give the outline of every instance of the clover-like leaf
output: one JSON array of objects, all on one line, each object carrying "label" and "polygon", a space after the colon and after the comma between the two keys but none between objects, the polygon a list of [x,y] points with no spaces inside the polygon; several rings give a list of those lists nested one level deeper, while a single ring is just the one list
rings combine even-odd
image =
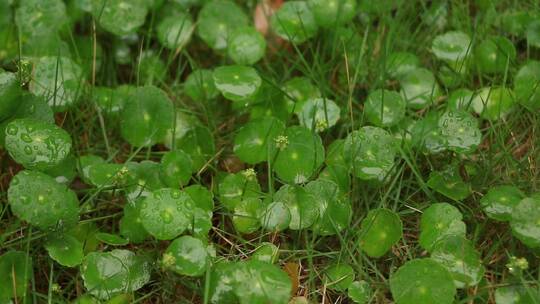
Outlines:
[{"label": "clover-like leaf", "polygon": [[257,260],[258,261],[270,263],[274,263],[278,260],[279,256],[279,248],[275,245],[271,243],[265,242],[264,241],[261,245],[256,248],[251,257],[251,259]]},{"label": "clover-like leaf", "polygon": [[482,141],[482,134],[478,127],[478,121],[472,115],[467,112],[458,110],[451,110],[442,114],[439,119],[439,123],[438,125],[445,140],[447,148],[458,153],[469,153],[474,151]]},{"label": "clover-like leaf", "polygon": [[279,9],[276,13],[272,15],[270,24],[274,32],[283,39],[290,41],[296,44],[300,44],[315,36],[317,32],[318,28],[313,12],[305,1],[286,1]]},{"label": "clover-like leaf", "polygon": [[454,280],[455,285],[459,288],[475,286],[479,283],[483,276],[485,270],[479,253],[474,247],[471,241],[467,240],[463,236],[449,235],[435,243],[431,251],[431,258],[443,265],[450,273]]},{"label": "clover-like leaf", "polygon": [[250,198],[257,198],[261,196],[261,188],[255,176],[249,175],[250,171],[246,170],[235,174],[229,174],[224,177],[219,184],[219,195],[221,204],[231,211],[243,200]]},{"label": "clover-like leaf", "polygon": [[203,69],[197,69],[192,72],[187,78],[184,84],[184,90],[187,95],[196,101],[206,101],[214,98],[218,96],[219,92],[215,86],[213,77],[213,73],[211,70]]},{"label": "clover-like leaf", "polygon": [[531,248],[535,248],[540,247],[540,195],[538,194],[522,199],[513,209],[510,223],[513,235],[516,237],[527,246]]},{"label": "clover-like leaf", "polygon": [[511,90],[507,88],[498,87],[498,88],[488,87],[481,89],[472,101],[472,107],[476,113],[480,115],[483,118],[494,121],[506,116],[513,110],[515,103],[515,99]]},{"label": "clover-like leaf", "polygon": [[[313,225],[320,215],[319,206],[313,204],[314,198],[312,194],[308,192],[302,187],[293,185],[284,185],[274,194],[273,201],[276,202],[282,202],[287,206],[290,213],[290,219],[289,228],[295,230],[307,228]],[[263,215],[264,218],[267,215]]]},{"label": "clover-like leaf", "polygon": [[16,74],[2,71],[0,71],[0,100],[3,100],[0,104],[0,121],[8,118],[14,114],[17,110],[20,104],[19,98],[21,94],[20,85],[17,79]]},{"label": "clover-like leaf", "polygon": [[319,26],[328,28],[334,26],[344,24],[349,22],[353,19],[357,12],[357,0],[309,0],[308,2],[309,6],[313,13],[316,22]]},{"label": "clover-like leaf", "polygon": [[440,89],[432,72],[424,68],[417,68],[409,71],[400,78],[401,91],[402,97],[407,101],[407,106],[413,109],[421,109],[426,107],[431,104],[440,93]]},{"label": "clover-like leaf", "polygon": [[388,90],[380,89],[381,90],[376,90],[370,93],[364,105],[364,114],[369,121],[376,126],[381,127],[387,127],[395,125],[405,116],[406,104],[401,95],[396,92]]},{"label": "clover-like leaf", "polygon": [[100,299],[108,299],[117,294],[122,293],[129,293],[137,290],[144,286],[150,279],[151,265],[146,257],[138,256],[134,253],[128,250],[121,250],[118,249],[107,252],[91,252],[85,258],[81,267],[81,275],[83,279],[85,287],[89,293]]},{"label": "clover-like leaf", "polygon": [[204,273],[209,265],[211,257],[208,246],[204,244],[202,240],[189,236],[183,236],[174,240],[168,247],[163,255],[162,262],[163,268],[170,269],[179,274],[193,277],[200,276]]},{"label": "clover-like leaf", "polygon": [[427,182],[427,186],[432,189],[453,200],[458,201],[462,200],[466,198],[470,195],[471,191],[471,187],[469,183],[465,182],[461,177],[457,169],[452,166],[449,166],[442,171],[432,171]]},{"label": "clover-like leaf", "polygon": [[262,203],[260,199],[251,197],[244,199],[237,204],[234,209],[233,222],[234,227],[238,232],[246,234],[255,232],[260,226],[259,215],[263,207]]},{"label": "clover-like leaf", "polygon": [[72,236],[67,234],[61,235],[54,235],[48,238],[45,244],[45,247],[50,257],[61,265],[68,267],[74,267],[82,263],[84,256],[83,247],[83,243],[76,238]]},{"label": "clover-like leaf", "polygon": [[340,190],[338,185],[332,181],[319,178],[318,180],[312,181],[305,185],[304,189],[314,197],[314,203],[319,209],[319,218],[311,228],[313,230],[322,235],[334,235],[345,229],[350,225],[352,213],[352,209],[350,203]]},{"label": "clover-like leaf", "polygon": [[398,215],[394,211],[382,208],[370,210],[366,216],[362,221],[359,236],[359,248],[371,257],[377,258],[382,256],[390,250],[402,237],[402,222]]},{"label": "clover-like leaf", "polygon": [[239,65],[232,65],[230,66],[222,66],[215,69],[213,75],[215,86],[223,95],[226,98],[233,101],[242,101],[254,96],[261,86],[262,80],[257,71],[251,67]]},{"label": "clover-like leaf", "polygon": [[273,169],[279,178],[288,183],[305,183],[310,178],[323,163],[325,156],[324,148],[320,136],[304,127],[294,126],[286,129],[283,136],[279,136],[274,139],[274,148],[277,154],[275,160],[272,164]]},{"label": "clover-like leaf", "polygon": [[121,119],[120,124],[122,137],[133,146],[150,146],[163,139],[166,134],[167,130],[173,127],[174,113],[173,104],[164,92],[158,88],[153,86],[146,86],[137,88],[121,113]]},{"label": "clover-like leaf", "polygon": [[263,35],[257,31],[254,27],[244,26],[245,27],[240,27],[231,32],[228,38],[227,49],[227,54],[236,64],[245,65],[252,65],[264,57],[266,49],[266,41]]},{"label": "clover-like leaf", "polygon": [[185,185],[188,183],[191,177],[193,169],[192,168],[192,162],[191,158],[187,153],[182,150],[174,150],[176,151],[171,151],[164,154],[161,160],[161,177],[165,184],[170,187],[177,187]]},{"label": "clover-like leaf", "polygon": [[128,244],[129,242],[128,240],[116,234],[107,233],[101,232],[95,234],[96,239],[105,244],[113,246],[123,246]]},{"label": "clover-like leaf", "polygon": [[195,207],[195,203],[188,194],[176,189],[164,188],[155,191],[142,202],[140,214],[142,223],[144,227],[151,235],[160,240],[169,240],[174,238],[181,234],[188,228],[193,216]]},{"label": "clover-like leaf", "polygon": [[37,59],[34,66],[32,79],[29,85],[29,91],[36,95],[44,97],[55,112],[65,111],[75,104],[81,92],[84,78],[82,69],[68,57],[57,57],[49,56]]},{"label": "clover-like leaf", "polygon": [[340,115],[340,108],[334,101],[324,98],[307,99],[298,115],[301,125],[309,129],[321,132],[335,125],[339,119]]},{"label": "clover-like leaf", "polygon": [[524,106],[532,111],[540,109],[540,61],[531,60],[521,67],[518,71],[514,78],[514,90],[516,97],[517,101]]},{"label": "clover-like leaf", "polygon": [[260,119],[251,121],[245,125],[239,130],[234,139],[234,152],[240,160],[250,164],[255,164],[269,159],[270,146],[276,137],[282,134],[285,128],[284,123],[274,117],[267,117]]},{"label": "clover-like leaf", "polygon": [[12,178],[8,191],[8,201],[11,206],[11,210],[16,216],[41,229],[52,229],[75,225],[79,218],[79,202],[75,193],[65,185],[58,183],[51,177],[42,173],[35,171],[24,170],[20,172]]},{"label": "clover-like leaf", "polygon": [[11,303],[10,298],[21,297],[27,292],[29,280],[32,276],[33,268],[32,259],[26,252],[16,251],[8,251],[0,256],[0,275],[3,279],[4,283],[0,284],[0,300],[8,301],[4,303]]},{"label": "clover-like leaf", "polygon": [[432,50],[436,57],[442,60],[444,60],[452,63],[461,61],[465,59],[471,52],[471,40],[469,36],[465,33],[458,31],[452,31],[439,35],[433,40],[432,45]]},{"label": "clover-like leaf", "polygon": [[94,17],[101,27],[117,36],[122,36],[134,33],[140,27],[144,24],[148,10],[146,0],[132,0],[128,1],[122,0],[93,0],[91,6],[91,12]]},{"label": "clover-like leaf", "polygon": [[365,180],[383,180],[390,171],[394,165],[394,160],[396,156],[396,148],[394,142],[394,138],[386,131],[377,127],[365,126],[358,130],[349,133],[344,143],[343,152],[347,161],[352,167],[354,175],[359,178]]},{"label": "clover-like leaf", "polygon": [[325,285],[330,289],[337,291],[343,291],[347,290],[354,280],[355,278],[355,273],[352,267],[348,264],[343,263],[339,263],[329,267],[329,268],[325,270]]},{"label": "clover-like leaf", "polygon": [[248,18],[241,8],[234,1],[224,0],[219,0],[215,1],[210,1],[205,4],[198,14],[197,27],[197,35],[211,48],[218,51],[226,49],[230,33],[237,28],[248,25]]},{"label": "clover-like leaf", "polygon": [[288,206],[283,202],[271,202],[261,213],[261,217],[260,219],[262,227],[267,230],[277,231],[281,231],[289,227],[291,220],[291,212]]},{"label": "clover-like leaf", "polygon": [[164,46],[170,49],[175,50],[179,48],[183,48],[189,41],[191,37],[194,27],[193,22],[189,14],[185,13],[178,13],[173,16],[167,17],[161,20],[157,26],[157,37],[160,43]]},{"label": "clover-like leaf", "polygon": [[449,272],[439,263],[429,258],[408,261],[390,276],[390,287],[392,295],[397,304],[412,304],[427,303],[450,304],[454,302],[454,298],[456,294],[456,288]]},{"label": "clover-like leaf", "polygon": [[513,210],[525,196],[521,190],[514,186],[508,185],[501,185],[490,188],[488,192],[484,195],[480,201],[481,206],[488,217],[500,221],[511,221]]},{"label": "clover-like leaf", "polygon": [[475,62],[479,72],[491,74],[504,73],[507,67],[511,66],[516,57],[516,50],[513,43],[505,37],[501,36],[494,36],[486,39],[477,45],[475,49],[474,56]]},{"label": "clover-like leaf", "polygon": [[302,110],[304,105],[307,100],[320,98],[321,94],[317,86],[314,85],[309,78],[305,77],[294,77],[289,80],[283,85],[282,89],[285,94],[284,98],[287,104],[288,112],[290,113],[294,112],[299,114]]},{"label": "clover-like leaf", "polygon": [[54,167],[59,164],[67,157],[71,150],[72,142],[71,138],[67,132],[59,127],[53,124],[29,118],[17,119],[8,124],[5,129],[6,136],[5,143],[6,148],[13,159],[27,168],[42,170]]},{"label": "clover-like leaf", "polygon": [[424,249],[431,251],[436,243],[448,236],[465,236],[466,230],[466,226],[462,219],[462,215],[458,209],[451,205],[446,203],[434,203],[424,211],[421,217],[419,243]]},{"label": "clover-like leaf", "polygon": [[358,304],[363,304],[368,303],[368,302],[372,295],[372,290],[368,282],[362,280],[360,281],[355,281],[350,284],[348,288],[348,295],[351,300]]}]

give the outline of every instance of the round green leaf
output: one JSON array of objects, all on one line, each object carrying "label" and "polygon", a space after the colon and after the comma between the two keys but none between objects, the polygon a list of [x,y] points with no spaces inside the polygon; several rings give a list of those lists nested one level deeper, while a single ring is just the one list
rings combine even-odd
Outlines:
[{"label": "round green leaf", "polygon": [[64,2],[60,0],[26,0],[20,1],[15,13],[15,22],[22,35],[28,38],[33,36],[34,37],[44,36],[60,30],[68,21],[68,17],[66,13],[66,6]]},{"label": "round green leaf", "polygon": [[230,33],[227,45],[227,54],[236,64],[245,65],[252,65],[264,57],[266,49],[266,41],[263,35],[254,28],[249,26],[245,26],[236,29]]},{"label": "round green leaf", "polygon": [[513,93],[510,89],[500,87],[500,88],[487,87],[482,89],[481,89],[472,101],[472,107],[477,114],[481,115],[481,117],[490,120],[498,120],[499,118],[507,116],[514,108],[515,101]]},{"label": "round green leaf", "polygon": [[336,183],[329,180],[321,179],[310,182],[303,188],[313,196],[314,202],[319,209],[319,219],[311,228],[319,234],[324,235],[334,235],[350,226],[352,211],[350,203],[343,194]]},{"label": "round green leaf", "polygon": [[157,190],[166,186],[162,181],[161,176],[161,165],[156,162],[148,160],[138,162],[127,162],[124,167],[127,168],[127,174],[123,175],[125,169],[121,170],[117,177],[121,179],[125,177],[124,182],[126,186],[125,189],[127,200],[133,200],[142,197],[150,196],[152,191]]},{"label": "round green leaf", "polygon": [[192,276],[200,276],[205,273],[210,261],[210,256],[208,247],[199,239],[189,236],[182,236],[172,242],[163,255],[162,263],[165,268],[170,269],[181,275]]},{"label": "round green leaf", "polygon": [[319,207],[312,203],[315,199],[312,194],[308,192],[303,188],[299,186],[284,185],[274,194],[273,201],[278,202],[282,202],[287,206],[291,216],[289,227],[290,229],[297,230],[303,229],[312,226],[319,217]]},{"label": "round green leaf", "polygon": [[337,104],[333,101],[329,99],[323,98],[317,98],[313,99],[308,99],[304,104],[300,113],[298,114],[301,125],[309,129],[321,132],[335,125],[339,119],[340,115],[340,109]]},{"label": "round green leaf", "polygon": [[463,60],[467,57],[470,52],[471,48],[471,40],[469,36],[465,33],[458,31],[451,31],[444,34],[439,35],[433,40],[432,45],[432,50],[436,57],[442,60],[453,62],[458,62]]},{"label": "round green leaf", "polygon": [[394,165],[394,160],[396,156],[396,150],[393,137],[386,131],[377,127],[365,126],[359,130],[349,133],[346,139],[343,149],[345,157],[352,168],[354,175],[363,180],[383,180],[390,171]]},{"label": "round green leaf", "polygon": [[76,103],[79,95],[82,91],[83,80],[83,71],[77,64],[67,57],[50,56],[37,59],[35,63],[32,76],[32,80],[29,85],[29,91],[36,95],[44,97],[55,112],[65,111]]},{"label": "round green leaf", "polygon": [[527,246],[531,248],[535,248],[540,247],[540,194],[522,199],[513,209],[512,213],[512,217],[510,222],[513,235],[521,241]]},{"label": "round green leaf", "polygon": [[475,286],[479,283],[483,276],[485,270],[478,252],[470,241],[461,236],[454,235],[450,235],[435,243],[431,252],[431,258],[443,265],[450,273],[454,280],[455,285],[459,288]]},{"label": "round green leaf", "polygon": [[271,243],[265,242],[263,242],[260,246],[256,248],[251,257],[252,259],[263,262],[270,263],[275,263],[279,257],[279,248],[275,245]]},{"label": "round green leaf", "polygon": [[89,183],[99,188],[110,188],[121,185],[125,184],[125,180],[127,169],[124,165],[113,163],[96,163],[87,166],[82,170],[86,171],[87,178]]},{"label": "round green leaf", "polygon": [[195,203],[188,194],[176,189],[163,188],[155,191],[149,196],[144,199],[141,206],[141,220],[144,227],[151,235],[160,240],[169,240],[174,238],[183,233],[188,227],[192,219],[195,207]]},{"label": "round green leaf", "polygon": [[476,46],[474,55],[475,57],[475,62],[477,67],[480,72],[489,74],[504,73],[508,67],[512,66],[513,62],[516,58],[516,50],[513,43],[505,37],[501,36],[494,36],[483,41]]},{"label": "round green leaf", "polygon": [[291,113],[300,113],[302,110],[304,105],[307,100],[320,98],[321,94],[318,88],[311,82],[309,78],[305,77],[294,77],[289,80],[283,85],[282,89],[285,94],[284,98],[287,104],[288,112]]},{"label": "round green leaf", "polygon": [[415,54],[407,52],[394,52],[389,55],[387,59],[386,66],[387,72],[391,77],[395,78],[399,78],[418,68],[420,66],[420,62],[419,58]]},{"label": "round green leaf", "polygon": [[267,230],[277,231],[281,231],[289,227],[291,220],[291,213],[288,207],[285,203],[281,202],[271,202],[261,213],[261,226]]},{"label": "round green leaf", "polygon": [[343,291],[347,290],[355,278],[355,273],[353,269],[350,265],[346,264],[337,264],[329,267],[325,272],[325,285],[330,289],[337,291]]},{"label": "round green leaf", "polygon": [[261,119],[250,121],[239,130],[234,139],[234,152],[240,160],[249,164],[255,164],[269,159],[268,154],[270,151],[269,146],[277,136],[281,135],[285,128],[284,123],[274,117],[266,117]]},{"label": "round green leaf", "polygon": [[277,303],[287,303],[291,293],[292,285],[289,276],[283,270],[272,264],[249,259],[247,262],[243,262],[237,275],[237,280],[235,288],[235,292],[240,301],[239,304],[254,304]]},{"label": "round green leaf", "polygon": [[516,205],[525,197],[522,191],[520,191],[517,187],[509,185],[501,185],[490,188],[488,192],[483,196],[480,202],[484,211],[488,217],[500,221],[511,221],[513,211]]},{"label": "round green leaf", "polygon": [[122,293],[129,293],[137,290],[144,286],[150,279],[151,265],[145,257],[135,255],[133,252],[126,250],[117,250],[106,252],[91,252],[85,258],[81,267],[81,275],[83,279],[85,287],[89,293],[100,299],[108,299],[117,294]]},{"label": "round green leaf", "polygon": [[196,101],[206,101],[214,98],[218,96],[219,92],[214,84],[213,73],[211,70],[202,69],[198,69],[193,71],[187,78],[184,84],[184,90],[187,95],[191,98]]},{"label": "round green leaf", "polygon": [[187,130],[184,136],[176,140],[175,146],[179,147],[191,157],[193,163],[192,166],[194,172],[197,172],[206,165],[209,160],[214,157],[215,149],[214,137],[210,130],[206,127],[201,125],[195,125]]},{"label": "round green leaf", "polygon": [[395,125],[405,116],[406,104],[401,95],[396,92],[382,89],[380,89],[370,93],[364,105],[364,114],[369,121],[376,126],[381,127],[387,127]]},{"label": "round green leaf", "polygon": [[66,131],[53,124],[29,118],[27,119],[18,119],[11,122],[6,126],[5,131],[6,136],[5,141],[6,148],[13,159],[27,168],[42,170],[54,167],[62,162],[69,154],[71,150],[72,142],[71,138]]},{"label": "round green leaf", "polygon": [[458,168],[452,167],[454,166],[450,166],[441,171],[432,171],[429,176],[427,186],[432,189],[453,200],[458,201],[462,200],[468,197],[471,193],[471,188],[470,184],[463,181],[458,171]]},{"label": "round green leaf", "polygon": [[472,102],[474,94],[471,90],[464,88],[459,88],[461,89],[454,90],[449,96],[447,102],[449,111],[450,110],[466,110],[470,109]]},{"label": "round green leaf", "polygon": [[522,285],[512,286],[513,285],[496,288],[498,289],[495,292],[495,302],[498,304],[537,304],[540,300],[540,296],[535,288],[531,286]]},{"label": "round green leaf", "polygon": [[451,205],[446,203],[434,203],[424,211],[421,217],[419,243],[425,250],[431,251],[436,243],[448,236],[465,236],[466,230],[466,226],[462,219],[462,215],[458,209]]},{"label": "round green leaf", "polygon": [[358,304],[363,304],[368,303],[368,302],[372,295],[372,290],[369,284],[365,281],[361,280],[362,281],[355,281],[349,285],[348,290],[348,295],[351,300]]},{"label": "round green leaf", "polygon": [[248,170],[234,174],[229,174],[225,176],[219,184],[219,195],[221,204],[229,210],[233,211],[241,201],[250,198],[257,198],[261,196],[261,189],[256,177],[249,174]]},{"label": "round green leaf", "polygon": [[305,1],[286,1],[279,9],[276,13],[272,15],[270,24],[274,32],[280,37],[293,43],[300,44],[315,36],[318,30],[314,15],[308,5]]},{"label": "round green leaf", "polygon": [[120,220],[119,224],[119,228],[120,234],[126,238],[132,243],[141,243],[148,238],[149,234],[144,227],[142,223],[141,214],[141,209],[143,202],[144,198],[140,198],[130,202],[126,203],[123,210],[123,216]]},{"label": "round green leaf", "polygon": [[147,50],[142,52],[137,60],[137,71],[138,83],[145,85],[159,84],[163,84],[167,75],[167,67],[165,62],[161,58],[158,53],[154,52],[154,50]]},{"label": "round green leaf", "polygon": [[69,235],[66,234],[62,235],[49,237],[45,243],[45,247],[48,252],[50,257],[61,265],[68,267],[73,267],[81,264],[84,258],[83,243],[76,238]]},{"label": "round green leaf", "polygon": [[359,234],[359,248],[371,257],[377,258],[382,256],[390,250],[392,246],[396,244],[402,237],[402,222],[398,215],[393,211],[386,209],[375,209],[369,211],[365,218],[362,220],[361,227]]},{"label": "round green leaf", "polygon": [[170,49],[174,50],[186,46],[190,39],[194,28],[190,15],[183,13],[178,13],[173,16],[167,17],[161,20],[157,26],[157,37],[160,43],[164,46]]},{"label": "round green leaf", "polygon": [[52,178],[40,172],[24,170],[20,172],[12,178],[8,191],[8,201],[11,206],[11,210],[16,216],[41,229],[53,229],[65,226],[71,226],[76,224],[79,218],[79,202],[77,196],[73,191],[63,184],[58,183]]},{"label": "round green leaf", "polygon": [[440,93],[440,89],[431,71],[423,68],[417,68],[409,71],[401,77],[400,81],[402,98],[407,101],[407,106],[413,109],[421,109],[426,107],[431,104]]},{"label": "round green leaf", "polygon": [[261,200],[257,198],[247,198],[237,203],[233,211],[234,215],[232,220],[235,228],[238,232],[246,234],[255,232],[260,226],[259,215],[263,206]]},{"label": "round green leaf", "polygon": [[390,277],[390,287],[392,295],[397,304],[413,304],[426,303],[449,304],[453,303],[456,291],[451,275],[442,265],[431,259],[427,258],[425,259],[418,259],[409,261],[402,266],[394,273]]},{"label": "round green leaf", "polygon": [[136,32],[138,28],[144,24],[148,10],[147,5],[145,0],[132,0],[128,1],[116,0],[92,0],[91,12],[94,17],[101,27],[117,36],[124,36]]},{"label": "round green leaf", "polygon": [[213,75],[215,86],[223,95],[226,98],[233,101],[242,101],[254,96],[257,92],[261,85],[262,81],[257,71],[252,67],[237,65],[230,66],[222,66],[215,69]]},{"label": "round green leaf", "polygon": [[57,165],[48,169],[42,171],[50,176],[54,177],[57,182],[62,183],[68,185],[74,180],[77,174],[76,162],[76,158],[70,153],[63,161]]},{"label": "round green leaf", "polygon": [[193,169],[192,168],[192,161],[190,156],[182,150],[174,150],[176,151],[171,151],[164,154],[161,160],[161,177],[166,185],[173,188],[185,185],[188,183],[191,177]]},{"label": "round green leaf", "polygon": [[527,108],[532,111],[536,111],[540,109],[540,61],[531,60],[521,67],[517,73],[514,78],[514,91],[518,102]]},{"label": "round green leaf", "polygon": [[308,3],[312,11],[315,18],[317,24],[322,27],[331,27],[347,23],[353,19],[357,12],[357,0],[309,0]]},{"label": "round green leaf", "polygon": [[20,104],[19,98],[21,94],[20,85],[17,79],[16,74],[7,72],[0,71],[0,100],[3,100],[0,104],[0,121],[8,118],[14,114],[17,110]]},{"label": "round green leaf", "polygon": [[[27,292],[28,286],[28,282],[32,275],[33,269],[31,257],[26,252],[16,251],[8,251],[0,256],[0,276],[4,282],[0,286],[0,300],[3,300],[22,296]],[[9,300],[5,303],[11,303]]]},{"label": "round green leaf", "polygon": [[226,49],[230,33],[237,28],[248,25],[248,18],[246,15],[238,5],[232,1],[226,0],[217,0],[207,2],[200,11],[198,15],[197,26],[197,35],[211,48],[218,51]]},{"label": "round green leaf", "polygon": [[130,242],[126,239],[125,239],[118,235],[114,234],[100,232],[95,234],[96,239],[97,239],[103,243],[113,246],[123,246],[128,244]]},{"label": "round green leaf", "polygon": [[286,129],[283,136],[279,136],[274,139],[274,149],[277,149],[275,160],[272,166],[278,177],[288,183],[302,183],[307,182],[310,177],[317,171],[324,161],[325,155],[324,149],[321,138],[315,133],[306,128],[298,126],[294,126]]},{"label": "round green leaf", "polygon": [[146,86],[137,88],[122,112],[120,122],[122,137],[133,146],[150,146],[163,139],[168,129],[172,128],[173,124],[174,114],[173,104],[165,93],[157,87],[151,86]]},{"label": "round green leaf", "polygon": [[446,149],[446,145],[445,140],[438,125],[440,115],[437,111],[432,111],[427,113],[424,117],[417,121],[415,121],[411,128],[411,142],[416,148],[429,153],[438,153],[443,151]]},{"label": "round green leaf", "polygon": [[451,110],[442,114],[442,115],[439,119],[439,123],[438,125],[441,131],[441,134],[444,138],[448,149],[458,153],[469,153],[475,151],[482,139],[482,134],[478,126],[478,121],[472,115],[467,112],[458,110]]}]

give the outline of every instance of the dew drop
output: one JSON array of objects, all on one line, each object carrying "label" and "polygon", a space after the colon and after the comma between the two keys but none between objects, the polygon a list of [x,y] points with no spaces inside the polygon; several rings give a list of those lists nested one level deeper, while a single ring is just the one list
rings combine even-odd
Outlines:
[{"label": "dew drop", "polygon": [[24,148],[24,152],[29,155],[33,153],[31,152],[33,152],[31,147],[29,146],[25,146]]},{"label": "dew drop", "polygon": [[28,143],[32,142],[32,138],[26,133],[22,133],[20,139],[21,137],[21,140],[27,143]]},{"label": "dew drop", "polygon": [[9,126],[7,129],[7,133],[10,135],[16,135],[18,131],[18,128],[15,126]]},{"label": "dew drop", "polygon": [[168,224],[172,222],[172,216],[170,212],[166,210],[162,210],[164,211],[161,211],[160,215],[163,221],[163,222]]}]

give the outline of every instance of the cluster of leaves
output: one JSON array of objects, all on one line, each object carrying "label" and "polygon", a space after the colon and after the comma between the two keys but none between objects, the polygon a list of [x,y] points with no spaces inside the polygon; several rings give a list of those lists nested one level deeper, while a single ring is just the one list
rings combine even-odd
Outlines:
[{"label": "cluster of leaves", "polygon": [[[0,239],[0,277],[10,284],[0,284],[0,303],[37,300],[36,284],[38,252],[46,251],[50,274],[47,284],[49,302],[76,299],[77,303],[142,301],[168,284],[190,285],[194,297],[205,303],[307,303],[330,293],[357,303],[377,302],[389,293],[397,304],[454,303],[456,297],[480,302],[491,297],[469,291],[486,285],[486,262],[477,243],[478,231],[469,231],[463,210],[479,207],[481,214],[496,222],[508,222],[511,233],[534,256],[540,246],[540,193],[533,182],[526,189],[506,182],[478,189],[470,179],[482,176],[473,164],[487,152],[494,127],[507,124],[512,115],[533,116],[539,123],[540,91],[540,55],[540,6],[528,11],[508,11],[498,16],[495,2],[475,4],[487,12],[478,16],[478,27],[447,26],[450,6],[458,14],[460,3],[433,3],[420,19],[431,26],[429,60],[436,71],[415,51],[386,49],[377,77],[370,78],[366,50],[372,41],[366,29],[388,22],[400,12],[400,1],[319,0],[249,3],[244,6],[229,0],[69,0],[22,0],[0,2],[0,64],[0,142],[9,170],[1,217],[9,219],[10,232]],[[526,259],[514,258],[508,263],[509,275],[495,291],[496,303],[534,303],[540,299]],[[313,267],[321,258],[323,270],[317,280],[323,286],[321,294],[304,286],[301,294],[299,273],[280,266],[283,262],[305,260]],[[323,73],[323,85],[313,77],[307,60],[324,60],[328,51],[338,65]],[[380,263],[391,256],[401,261],[373,274],[358,265]],[[408,176],[416,180],[407,195],[391,190]],[[264,10],[261,22],[271,29],[254,27],[246,11]],[[328,241],[339,256],[321,245],[316,256],[307,239]],[[86,293],[81,296],[78,280],[60,281],[65,276],[81,278]],[[493,18],[500,24],[500,34],[492,35]],[[59,293],[61,288],[77,290],[77,294]],[[374,284],[373,276],[383,278],[384,284]],[[279,71],[272,62],[285,61]],[[176,296],[162,292],[165,301]],[[418,199],[428,203],[410,207]],[[527,56],[520,54],[524,42]],[[400,257],[403,246],[409,254]]]}]

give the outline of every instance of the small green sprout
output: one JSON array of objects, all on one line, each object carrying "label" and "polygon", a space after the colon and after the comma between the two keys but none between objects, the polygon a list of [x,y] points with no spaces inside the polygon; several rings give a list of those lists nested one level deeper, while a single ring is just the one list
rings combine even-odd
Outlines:
[{"label": "small green sprout", "polygon": [[441,264],[430,258],[409,260],[390,276],[390,287],[392,295],[397,304],[411,304],[428,303],[449,304],[454,303],[454,298],[456,294],[456,289],[451,274]]},{"label": "small green sprout", "polygon": [[196,277],[204,274],[208,265],[209,265],[212,254],[213,256],[212,250],[199,239],[189,236],[182,236],[171,243],[163,255],[162,264],[165,269],[170,269],[181,275]]},{"label": "small green sprout", "polygon": [[359,236],[359,248],[369,256],[376,258],[380,257],[387,253],[402,237],[403,231],[402,222],[397,213],[387,209],[382,208],[378,209],[370,210],[366,216],[362,221]]},{"label": "small green sprout", "polygon": [[448,236],[460,236],[464,237],[466,232],[466,226],[462,219],[462,215],[456,207],[446,203],[434,203],[424,211],[421,217],[419,243],[421,247],[431,252],[436,244]]},{"label": "small green sprout", "polygon": [[519,257],[511,256],[509,261],[506,265],[506,266],[511,273],[519,276],[522,272],[527,270],[529,268],[529,264],[526,258],[522,257]]},{"label": "small green sprout", "polygon": [[143,287],[150,279],[151,265],[146,257],[139,256],[132,252],[127,250],[120,250],[116,249],[108,252],[91,252],[85,257],[80,269],[84,284],[89,293],[100,299],[108,299],[117,294],[122,293],[129,293],[137,290]]},{"label": "small green sprout", "polygon": [[282,38],[296,44],[300,44],[315,36],[317,34],[318,28],[314,15],[306,1],[288,1],[283,4],[276,13],[272,15],[270,24],[275,33]]}]

